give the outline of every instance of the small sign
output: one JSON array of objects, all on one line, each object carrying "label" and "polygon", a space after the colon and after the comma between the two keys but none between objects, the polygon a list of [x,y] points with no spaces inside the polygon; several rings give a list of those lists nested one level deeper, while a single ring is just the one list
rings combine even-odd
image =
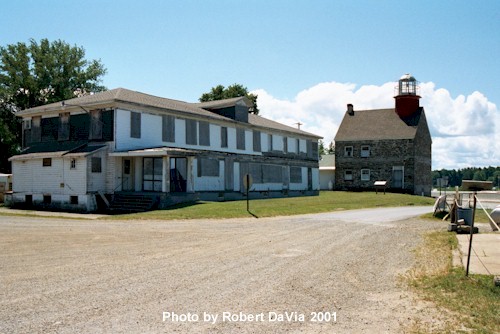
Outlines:
[{"label": "small sign", "polygon": [[245,174],[243,179],[243,183],[245,190],[249,190],[253,183],[253,182],[252,178],[250,174]]}]

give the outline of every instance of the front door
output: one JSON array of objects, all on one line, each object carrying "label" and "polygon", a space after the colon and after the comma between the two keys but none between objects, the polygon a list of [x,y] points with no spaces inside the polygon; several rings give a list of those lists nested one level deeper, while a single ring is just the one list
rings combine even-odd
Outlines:
[{"label": "front door", "polygon": [[187,186],[187,158],[170,158],[170,192],[186,192]]},{"label": "front door", "polygon": [[151,191],[160,192],[162,191],[163,171],[163,158],[158,158],[145,157],[143,160],[143,191]]},{"label": "front door", "polygon": [[403,188],[404,171],[404,167],[402,166],[395,166],[393,167],[392,178],[392,187],[396,189],[400,189]]},{"label": "front door", "polygon": [[123,161],[122,174],[122,190],[125,191],[133,191],[134,189],[134,182],[132,170],[132,160],[130,159],[124,159]]}]

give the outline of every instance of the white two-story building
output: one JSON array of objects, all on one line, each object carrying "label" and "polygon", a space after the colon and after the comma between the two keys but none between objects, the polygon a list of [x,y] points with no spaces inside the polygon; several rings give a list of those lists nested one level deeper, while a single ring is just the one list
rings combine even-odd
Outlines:
[{"label": "white two-story building", "polygon": [[250,190],[253,198],[310,195],[319,194],[318,144],[319,136],[248,113],[251,103],[245,97],[202,103],[187,103],[120,88],[99,93],[21,111],[16,114],[23,119],[23,152],[11,158],[13,174],[13,188],[12,201],[14,205],[81,211],[93,211],[107,208],[140,210],[158,207],[163,208],[179,202],[197,199],[212,200],[231,200],[245,198],[243,177],[249,173],[253,182]]}]

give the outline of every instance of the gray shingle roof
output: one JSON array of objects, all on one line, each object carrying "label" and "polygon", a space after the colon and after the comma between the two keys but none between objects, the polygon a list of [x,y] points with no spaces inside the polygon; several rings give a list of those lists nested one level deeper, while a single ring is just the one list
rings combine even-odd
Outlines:
[{"label": "gray shingle roof", "polygon": [[[231,122],[236,121],[201,108],[217,107],[217,108],[233,106],[242,100],[247,100],[247,97],[240,97],[224,100],[201,103],[190,103],[151,95],[122,88],[117,88],[110,90],[64,101],[66,105],[66,108],[59,102],[45,105],[20,111],[15,114],[18,116],[25,116],[49,112],[60,112],[65,110],[72,105],[81,106],[86,109],[95,108],[108,104],[116,102],[122,102],[168,110]],[[260,127],[285,131],[311,137],[320,138],[322,137],[258,116],[253,114],[249,114],[249,124]]]},{"label": "gray shingle roof", "polygon": [[355,110],[353,116],[346,113],[339,128],[335,137],[335,141],[379,140],[396,139],[411,139],[415,138],[417,127],[424,108],[419,108],[412,118],[403,120],[397,114],[394,108],[389,109],[363,110]]}]

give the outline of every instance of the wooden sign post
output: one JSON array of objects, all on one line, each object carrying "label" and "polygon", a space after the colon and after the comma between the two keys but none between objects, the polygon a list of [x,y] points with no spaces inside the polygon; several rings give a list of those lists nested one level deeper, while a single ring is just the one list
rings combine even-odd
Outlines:
[{"label": "wooden sign post", "polygon": [[249,209],[249,190],[253,183],[253,182],[252,178],[250,174],[245,174],[243,180],[243,184],[246,191],[247,205],[247,211],[250,212]]}]

